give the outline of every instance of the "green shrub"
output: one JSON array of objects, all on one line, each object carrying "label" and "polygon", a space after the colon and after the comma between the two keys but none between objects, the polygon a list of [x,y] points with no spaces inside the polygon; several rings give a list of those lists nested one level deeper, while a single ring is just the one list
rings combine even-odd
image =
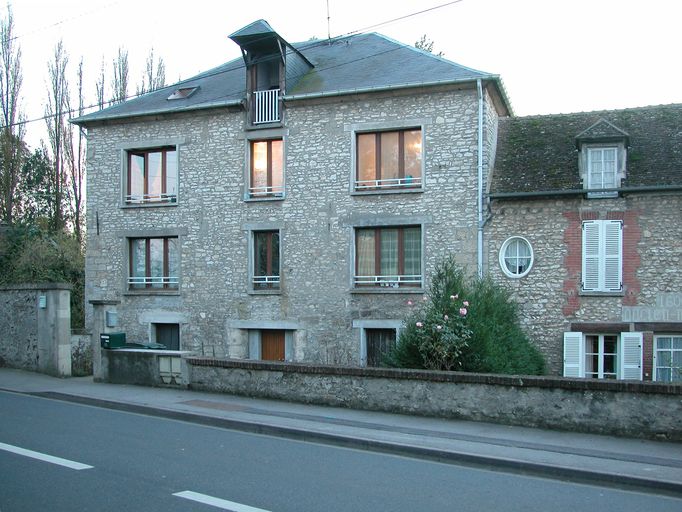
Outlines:
[{"label": "green shrub", "polygon": [[395,348],[387,355],[384,362],[387,366],[509,374],[544,374],[544,361],[538,349],[533,345],[520,327],[516,302],[512,300],[508,291],[494,283],[490,278],[478,279],[467,279],[452,257],[445,260],[438,265],[432,278],[428,295],[419,303],[410,305],[414,308],[405,321]]},{"label": "green shrub", "polygon": [[0,284],[55,282],[65,282],[72,285],[71,300],[71,324],[73,328],[84,327],[84,258],[82,249],[74,236],[64,232],[56,232],[35,226],[25,226],[19,225],[8,228],[0,238],[0,266],[3,270],[0,274]]}]

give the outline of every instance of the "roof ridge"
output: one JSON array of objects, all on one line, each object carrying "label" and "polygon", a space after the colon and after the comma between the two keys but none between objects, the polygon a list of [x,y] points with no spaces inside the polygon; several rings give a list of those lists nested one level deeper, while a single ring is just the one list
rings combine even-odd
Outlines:
[{"label": "roof ridge", "polygon": [[497,76],[495,74],[472,68],[458,63],[440,56],[433,53],[399,41],[378,32],[371,32],[365,34],[373,34],[388,41],[421,54],[440,61],[446,64],[453,65],[471,72],[477,73],[483,75],[480,77],[488,77]]},{"label": "roof ridge", "polygon": [[[523,116],[514,116],[513,119],[522,120],[527,120],[541,118],[566,117],[582,115],[600,115],[612,113],[616,113],[629,112],[641,110],[652,110],[666,108],[682,108],[682,103],[672,103],[668,104],[656,104],[633,107],[629,107],[618,109],[610,109],[594,110],[570,112],[566,112],[542,114],[534,114]],[[509,117],[502,119],[510,119]]]}]

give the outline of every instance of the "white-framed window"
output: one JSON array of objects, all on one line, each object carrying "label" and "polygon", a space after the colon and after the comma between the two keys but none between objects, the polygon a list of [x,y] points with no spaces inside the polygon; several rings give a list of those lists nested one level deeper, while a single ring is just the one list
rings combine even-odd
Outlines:
[{"label": "white-framed window", "polygon": [[682,382],[682,334],[677,335],[659,335],[654,337],[654,376],[652,380],[662,382]]},{"label": "white-framed window", "polygon": [[[590,190],[610,189],[617,188],[618,158],[618,147],[591,147],[587,149],[587,188]],[[615,190],[610,192],[590,192],[587,197],[613,197],[618,195]]]},{"label": "white-framed window", "polygon": [[622,237],[623,223],[619,220],[594,220],[582,222],[582,291],[587,292],[622,292]]},{"label": "white-framed window", "polygon": [[370,287],[388,287],[392,288],[407,287],[421,287],[423,283],[422,270],[422,226],[391,226],[389,227],[371,227],[355,228],[355,268],[353,284],[355,288]]},{"label": "white-framed window", "polygon": [[564,332],[564,377],[607,379],[642,380],[642,355],[643,337],[641,332],[632,332],[595,334],[578,332]]},{"label": "white-framed window", "polygon": [[533,265],[534,257],[532,246],[524,237],[515,236],[507,239],[503,244],[499,253],[499,263],[506,276],[513,278],[520,278],[526,276],[530,271]]}]

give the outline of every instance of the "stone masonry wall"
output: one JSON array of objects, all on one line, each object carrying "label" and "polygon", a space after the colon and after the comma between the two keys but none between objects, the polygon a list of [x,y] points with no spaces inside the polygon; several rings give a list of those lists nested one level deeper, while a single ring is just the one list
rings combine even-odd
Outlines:
[{"label": "stone masonry wall", "polygon": [[0,287],[0,365],[59,376],[71,376],[70,301],[70,285],[61,283],[44,283],[42,284],[19,284]]},{"label": "stone masonry wall", "polygon": [[187,358],[187,385],[193,389],[326,405],[479,421],[603,434],[682,441],[682,427],[678,419],[682,413],[682,386],[620,381],[601,381],[544,377],[521,377],[444,372],[366,368],[345,368],[296,364]]},{"label": "stone masonry wall", "polygon": [[[126,332],[128,341],[148,341],[151,321],[180,322],[181,349],[207,355],[245,357],[248,353],[247,329],[283,324],[294,331],[293,360],[358,365],[360,358],[360,332],[352,327],[354,319],[400,319],[407,313],[406,301],[425,290],[408,288],[361,291],[351,289],[354,226],[396,222],[423,225],[423,260],[427,279],[439,259],[453,252],[470,271],[476,268],[476,163],[477,99],[475,89],[452,90],[435,89],[430,92],[370,95],[286,104],[284,134],[286,196],[284,200],[244,201],[248,137],[258,137],[258,131],[244,131],[244,112],[219,110],[89,128],[88,183],[88,251],[86,259],[86,303],[91,300],[118,300],[119,330]],[[354,130],[395,129],[415,126],[423,126],[425,184],[424,191],[360,195],[351,193]],[[163,142],[179,143],[179,193],[177,205],[133,208],[121,206],[122,148]],[[181,244],[180,287],[176,293],[134,294],[126,291],[126,236],[178,235]],[[253,294],[248,283],[249,230],[262,225],[275,225],[281,232],[281,292],[273,294]]]},{"label": "stone masonry wall", "polygon": [[[504,201],[494,201],[492,208],[493,216],[486,229],[488,240],[488,263],[493,278],[509,287],[520,305],[521,317],[531,337],[544,353],[552,373],[560,375],[563,370],[563,332],[570,330],[570,322],[623,322],[622,306],[654,306],[657,294],[682,292],[682,196],[678,194],[636,194],[616,199],[559,199]],[[589,219],[620,219],[624,221],[623,242],[623,295],[587,296],[580,294],[581,266],[581,221]],[[507,278],[501,270],[498,259],[501,246],[509,236],[524,236],[533,247],[535,261],[529,275],[519,279]],[[651,367],[652,338],[645,336],[644,357],[645,375]]]}]

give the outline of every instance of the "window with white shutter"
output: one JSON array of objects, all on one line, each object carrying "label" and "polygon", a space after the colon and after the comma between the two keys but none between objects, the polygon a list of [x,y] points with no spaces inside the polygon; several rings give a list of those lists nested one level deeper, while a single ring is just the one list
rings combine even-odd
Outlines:
[{"label": "window with white shutter", "polygon": [[583,362],[584,360],[584,349],[583,336],[581,332],[564,332],[564,377],[568,377],[579,378],[584,376]]},{"label": "window with white shutter", "polygon": [[642,357],[643,337],[642,332],[625,332],[618,334],[590,334],[579,332],[564,332],[564,351],[563,377],[580,378],[607,379],[636,380],[642,380]]},{"label": "window with white shutter", "polygon": [[623,332],[621,335],[621,344],[622,348],[619,353],[620,357],[619,365],[620,369],[619,378],[626,380],[642,380],[642,358],[643,336],[641,332]]},{"label": "window with white shutter", "polygon": [[586,292],[620,292],[622,288],[622,221],[616,220],[595,220],[583,222],[582,247],[582,290]]}]

